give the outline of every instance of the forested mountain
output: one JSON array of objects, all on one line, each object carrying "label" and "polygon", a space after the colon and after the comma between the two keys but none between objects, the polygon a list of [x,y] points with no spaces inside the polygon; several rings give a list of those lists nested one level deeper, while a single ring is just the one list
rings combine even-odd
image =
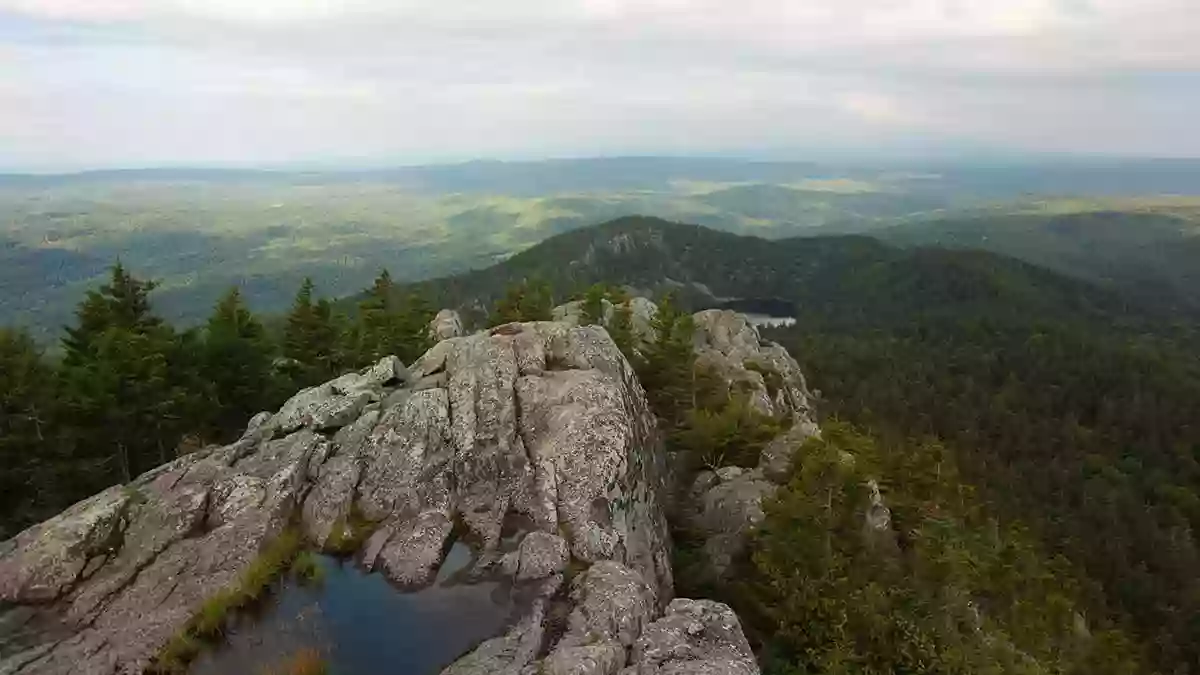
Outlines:
[{"label": "forested mountain", "polygon": [[973,217],[956,217],[906,223],[871,233],[884,241],[909,246],[934,246],[958,249],[980,249],[1015,257],[1062,273],[1119,289],[1148,303],[1166,305],[1182,302],[1189,309],[1200,308],[1200,223],[1193,208],[1183,213],[1124,211],[1090,211],[1074,213],[993,215]]},{"label": "forested mountain", "polygon": [[653,296],[670,291],[687,305],[710,306],[740,299],[777,299],[801,312],[806,320],[838,324],[868,319],[880,323],[908,322],[915,303],[926,314],[956,315],[966,309],[998,315],[1054,316],[1062,312],[1121,323],[1156,322],[1165,317],[1152,308],[1140,308],[1123,294],[1103,289],[1006,257],[981,252],[896,248],[862,235],[768,240],[650,218],[630,217],[559,235],[487,269],[413,285],[409,287],[443,306],[459,306],[477,311],[487,307],[511,285],[529,280],[547,283],[561,295],[579,292],[596,283],[625,284]]},{"label": "forested mountain", "polygon": [[1200,558],[1200,425],[1200,361],[1196,360],[1197,322],[1194,315],[1163,309],[1179,303],[1146,304],[1119,283],[1101,287],[992,253],[938,249],[898,249],[862,236],[767,241],[651,219],[629,218],[555,237],[492,268],[415,287],[443,304],[480,307],[515,282],[544,283],[566,295],[601,281],[657,292],[675,290],[681,301],[703,307],[753,299],[793,310],[797,326],[776,331],[824,393],[826,411],[905,437],[939,436],[952,448],[963,475],[1004,518],[1027,523],[1049,550],[1080,570],[1091,610],[1132,628],[1164,671],[1200,672],[1199,583],[1193,573]]},{"label": "forested mountain", "polygon": [[[424,331],[435,307],[464,307],[475,327],[548,317],[554,303],[579,297],[587,321],[602,322],[604,298],[621,308],[631,292],[672,298],[654,323],[659,342],[640,353],[628,352],[661,422],[692,472],[713,457],[752,457],[787,421],[751,416],[729,391],[715,403],[690,359],[692,330],[680,307],[759,306],[796,317],[795,326],[765,331],[790,349],[821,394],[820,411],[857,424],[857,430],[827,419],[828,436],[806,448],[741,567],[744,584],[715,589],[743,612],[772,673],[857,672],[1200,673],[1200,538],[1200,360],[1200,321],[1164,288],[1162,302],[1144,302],[1144,287],[1118,276],[1101,285],[984,251],[894,247],[864,235],[766,240],[649,218],[631,217],[559,235],[484,270],[417,284],[398,284],[385,272],[362,295],[336,302],[320,298],[312,282],[302,284],[278,329],[250,314],[236,290],[225,294],[202,329],[178,331],[153,312],[154,285],[118,266],[78,307],[58,360],[44,358],[26,334],[0,330],[0,456],[5,466],[1,506],[7,532],[209,439],[228,439],[254,411],[277,405],[286,394],[393,352],[409,363],[429,345]],[[892,563],[854,542],[864,477],[878,473],[893,507],[901,555]],[[617,345],[630,346],[629,315],[622,309],[607,323]],[[851,468],[838,461],[844,450],[862,459]],[[679,532],[679,556],[689,556],[686,532]]]}]

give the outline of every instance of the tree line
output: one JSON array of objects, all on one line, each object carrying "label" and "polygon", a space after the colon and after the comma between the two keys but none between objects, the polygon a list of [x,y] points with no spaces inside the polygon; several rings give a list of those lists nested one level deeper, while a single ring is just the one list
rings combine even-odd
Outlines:
[{"label": "tree line", "polygon": [[223,294],[202,326],[181,331],[162,320],[152,308],[153,281],[137,278],[119,263],[112,267],[107,282],[89,292],[77,307],[73,324],[65,329],[57,355],[47,355],[24,330],[0,327],[0,474],[0,540],[28,524],[49,517],[75,501],[207,444],[235,440],[255,412],[277,409],[294,391],[322,382],[393,353],[408,364],[431,346],[427,331],[434,312],[420,296],[404,294],[385,269],[348,312],[327,298],[317,297],[314,283],[306,278],[283,321],[259,318],[248,308],[236,287]]},{"label": "tree line", "polygon": [[975,485],[997,515],[1009,521],[1023,521],[1051,552],[1070,561],[1085,580],[1079,595],[1092,616],[1110,617],[1149,646],[1150,660],[1163,672],[1200,673],[1200,583],[1195,572],[1200,561],[1200,365],[1188,341],[1171,335],[1121,330],[1114,322],[1103,325],[1066,314],[1017,320],[977,316],[922,318],[919,307],[913,307],[909,324],[883,326],[869,320],[837,323],[800,320],[796,326],[774,333],[801,361],[813,384],[823,392],[822,411],[902,437],[937,436],[952,450],[964,477]]}]

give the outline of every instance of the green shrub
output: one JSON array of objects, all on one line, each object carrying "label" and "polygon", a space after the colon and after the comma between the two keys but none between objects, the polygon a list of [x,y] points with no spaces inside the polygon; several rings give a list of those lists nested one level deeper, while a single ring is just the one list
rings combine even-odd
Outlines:
[{"label": "green shrub", "polygon": [[743,395],[735,394],[719,409],[697,408],[686,413],[682,424],[671,437],[674,448],[684,451],[689,471],[733,465],[748,468],[757,466],[762,448],[786,428],[787,422],[755,411]]}]

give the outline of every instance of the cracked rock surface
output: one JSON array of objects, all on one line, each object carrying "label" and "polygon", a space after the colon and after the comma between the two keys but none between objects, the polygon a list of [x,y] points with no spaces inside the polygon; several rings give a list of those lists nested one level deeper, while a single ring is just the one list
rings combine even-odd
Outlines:
[{"label": "cracked rock surface", "polygon": [[[443,340],[408,369],[394,357],[297,394],[276,413],[256,415],[239,441],[226,446],[206,448],[100,493],[0,544],[0,673],[29,675],[142,673],[162,646],[179,631],[207,598],[234,584],[270,539],[295,523],[316,548],[347,531],[351,518],[370,519],[373,530],[355,555],[360,565],[385,575],[400,588],[418,588],[432,581],[453,538],[465,537],[476,549],[472,575],[508,575],[524,599],[521,613],[506,633],[486,642],[443,671],[449,673],[757,673],[739,659],[745,639],[729,609],[712,602],[689,615],[673,597],[670,543],[662,502],[667,473],[661,437],[639,381],[603,328],[534,321]],[[689,622],[663,658],[654,646],[678,632],[673,627],[685,613]]]}]

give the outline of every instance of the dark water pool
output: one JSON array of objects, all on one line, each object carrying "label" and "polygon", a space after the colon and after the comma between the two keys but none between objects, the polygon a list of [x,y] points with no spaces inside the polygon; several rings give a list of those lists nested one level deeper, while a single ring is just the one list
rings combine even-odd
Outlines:
[{"label": "dark water pool", "polygon": [[321,583],[305,586],[290,582],[253,615],[240,618],[228,632],[225,643],[200,656],[189,671],[194,675],[259,674],[304,649],[315,649],[325,657],[331,675],[433,675],[483,640],[501,633],[513,609],[509,590],[499,582],[459,583],[454,577],[471,562],[471,550],[458,543],[451,550],[433,586],[410,594],[398,591],[379,574],[366,574],[351,562],[323,556],[318,558],[325,575]]}]

